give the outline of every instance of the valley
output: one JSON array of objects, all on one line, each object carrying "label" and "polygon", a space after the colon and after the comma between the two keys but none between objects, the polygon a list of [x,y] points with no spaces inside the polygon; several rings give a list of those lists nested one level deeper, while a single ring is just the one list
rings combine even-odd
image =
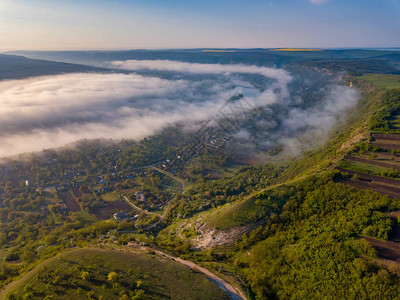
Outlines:
[{"label": "valley", "polygon": [[[357,59],[346,57],[346,51],[289,51],[277,49],[273,51],[254,51],[255,60],[276,61],[284,66],[281,77],[290,71],[291,81],[268,90],[271,84],[282,79],[264,79],[255,74],[240,75],[257,93],[245,96],[237,92],[228,95],[210,119],[186,119],[171,123],[141,139],[83,139],[62,147],[4,157],[0,165],[0,233],[1,299],[68,299],[72,294],[78,299],[260,299],[272,298],[287,299],[322,298],[333,293],[341,298],[396,298],[399,294],[399,242],[398,238],[400,201],[400,133],[397,124],[400,108],[400,92],[392,68],[398,62],[378,51],[350,51]],[[225,59],[232,54],[236,63],[243,62],[249,51],[213,52],[199,50],[193,57],[205,56],[202,60]],[[278,100],[260,105],[257,96],[274,94]],[[380,57],[373,65],[364,63],[365,56]],[[195,74],[194,84],[205,84],[201,75]],[[187,57],[187,52],[172,51],[174,57]],[[150,53],[153,57],[169,56],[171,52]],[[171,71],[162,71],[156,75],[168,79]],[[68,53],[68,60],[74,60],[78,53]],[[354,72],[341,73],[351,65]],[[135,59],[144,55],[133,52]],[[118,56],[132,53],[112,53]],[[225,80],[238,80],[232,76]]]}]

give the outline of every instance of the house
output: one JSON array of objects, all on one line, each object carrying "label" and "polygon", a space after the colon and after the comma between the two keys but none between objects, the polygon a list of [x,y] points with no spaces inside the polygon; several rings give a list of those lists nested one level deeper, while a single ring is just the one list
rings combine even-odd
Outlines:
[{"label": "house", "polygon": [[121,221],[122,221],[128,218],[128,215],[127,214],[123,212],[121,212],[113,214],[113,216],[116,220]]},{"label": "house", "polygon": [[136,199],[136,200],[141,201],[146,201],[146,197],[144,195],[143,191],[139,191],[135,193]]}]

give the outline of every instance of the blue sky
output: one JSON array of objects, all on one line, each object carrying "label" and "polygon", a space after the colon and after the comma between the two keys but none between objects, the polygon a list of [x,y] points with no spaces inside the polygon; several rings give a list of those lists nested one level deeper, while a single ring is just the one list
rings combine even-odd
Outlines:
[{"label": "blue sky", "polygon": [[261,47],[265,48],[290,47],[400,47],[400,0],[208,0],[108,0],[0,0],[0,51],[15,50],[133,49],[138,48],[224,48],[233,47],[244,48]]}]

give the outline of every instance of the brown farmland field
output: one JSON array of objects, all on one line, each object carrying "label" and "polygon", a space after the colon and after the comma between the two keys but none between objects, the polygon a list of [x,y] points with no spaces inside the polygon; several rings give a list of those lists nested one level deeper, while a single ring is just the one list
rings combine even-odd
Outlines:
[{"label": "brown farmland field", "polygon": [[396,162],[381,162],[383,161],[369,159],[356,157],[352,157],[351,156],[350,161],[354,161],[372,165],[374,165],[386,168],[393,168],[399,170],[400,170],[400,164]]},{"label": "brown farmland field", "polygon": [[106,207],[96,208],[91,211],[98,219],[102,220],[106,220],[111,218],[113,214],[119,212],[123,212],[128,213],[132,211],[132,207],[127,204],[124,200],[119,200],[111,202],[107,202]]},{"label": "brown farmland field", "polygon": [[58,192],[59,197],[61,198],[66,205],[68,209],[74,212],[82,211],[81,210],[81,208],[79,204],[71,193],[71,191],[67,191],[65,192]]},{"label": "brown farmland field", "polygon": [[371,190],[381,194],[387,195],[400,200],[400,180],[370,175],[349,170],[345,169],[339,168],[339,171],[347,173],[350,175],[358,174],[359,180],[343,179],[335,180],[338,182],[344,183],[357,188]]}]

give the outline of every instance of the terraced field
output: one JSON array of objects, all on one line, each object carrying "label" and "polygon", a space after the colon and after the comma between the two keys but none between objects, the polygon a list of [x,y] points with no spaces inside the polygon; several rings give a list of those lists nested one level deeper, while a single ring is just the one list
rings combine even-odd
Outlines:
[{"label": "terraced field", "polygon": [[358,188],[372,190],[381,194],[385,194],[395,198],[400,199],[400,179],[393,178],[400,174],[396,174],[400,171],[400,158],[397,153],[392,155],[392,150],[400,149],[400,135],[392,134],[372,134],[373,141],[370,142],[371,146],[376,146],[380,145],[382,152],[364,153],[360,155],[351,155],[343,161],[344,163],[344,167],[339,168],[339,170],[353,177],[342,179],[339,181]]},{"label": "terraced field", "polygon": [[[399,177],[400,165],[400,156],[392,150],[400,150],[400,135],[394,134],[372,134],[373,141],[369,142],[371,146],[381,148],[379,152],[356,154],[349,155],[344,161],[345,168],[338,168],[341,172],[346,173],[352,178],[343,178],[336,180],[359,189],[368,189],[400,200],[400,178],[390,178],[387,176]],[[387,241],[377,239],[363,236],[376,250],[379,258],[376,263],[392,269],[396,273],[400,275],[400,224],[392,226],[392,230]],[[393,220],[394,225],[400,216],[400,211],[395,211],[388,214]]]}]

